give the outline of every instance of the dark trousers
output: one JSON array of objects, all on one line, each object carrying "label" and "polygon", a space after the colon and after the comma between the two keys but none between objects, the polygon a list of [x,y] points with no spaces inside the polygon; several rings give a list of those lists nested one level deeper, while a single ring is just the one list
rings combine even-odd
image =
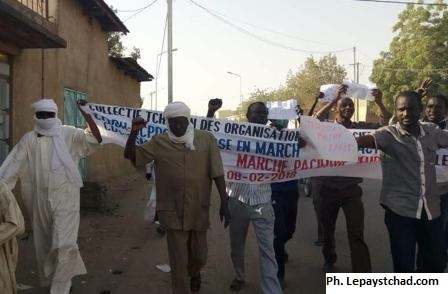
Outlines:
[{"label": "dark trousers", "polygon": [[442,217],[429,221],[424,209],[421,219],[417,219],[405,217],[399,215],[386,208],[385,215],[385,221],[389,234],[391,250],[393,260],[394,272],[403,273],[415,272],[416,262],[415,258],[416,248],[418,244],[419,257],[418,266],[418,272],[423,272],[434,273],[443,272],[446,265],[444,249],[443,224]]},{"label": "dark trousers", "polygon": [[446,269],[448,260],[448,195],[446,194],[441,197],[441,203],[442,217],[444,234],[445,244],[444,250],[445,256],[445,268],[443,269]]},{"label": "dark trousers", "polygon": [[326,263],[335,263],[337,259],[337,255],[335,249],[335,230],[336,222],[339,210],[341,207],[345,215],[347,231],[351,255],[352,272],[371,272],[371,264],[369,251],[364,239],[364,207],[361,199],[362,193],[362,188],[356,185],[343,190],[330,189],[324,186],[321,188],[319,213],[322,223],[324,234],[324,241],[322,250],[324,257]]},{"label": "dark trousers", "polygon": [[293,236],[296,229],[297,211],[299,194],[298,187],[284,191],[272,192],[272,201],[275,215],[274,234],[274,248],[276,259],[278,266],[278,271],[277,275],[280,280],[283,280],[285,275],[285,245]]},{"label": "dark trousers", "polygon": [[321,218],[319,214],[320,214],[320,208],[319,210],[321,200],[320,197],[321,184],[322,180],[316,178],[312,178],[311,181],[312,192],[313,204],[316,216],[317,224],[317,241],[323,242],[323,228]]}]

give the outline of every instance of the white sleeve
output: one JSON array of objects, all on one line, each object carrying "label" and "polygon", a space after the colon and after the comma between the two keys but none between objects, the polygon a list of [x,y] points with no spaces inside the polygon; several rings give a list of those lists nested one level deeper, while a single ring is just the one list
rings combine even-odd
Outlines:
[{"label": "white sleeve", "polygon": [[0,181],[0,219],[1,217],[0,226],[0,246],[7,242],[11,239],[18,235],[23,233],[25,228],[23,216],[13,194],[9,189],[7,185]]},{"label": "white sleeve", "polygon": [[73,137],[73,142],[76,146],[78,154],[82,157],[86,157],[90,155],[102,146],[100,144],[88,129],[84,130],[80,129],[76,129],[76,130]]},{"label": "white sleeve", "polygon": [[21,170],[27,162],[27,158],[26,145],[27,136],[24,136],[15,146],[9,154],[3,163],[0,168],[0,179],[12,190],[15,186],[20,174]]}]

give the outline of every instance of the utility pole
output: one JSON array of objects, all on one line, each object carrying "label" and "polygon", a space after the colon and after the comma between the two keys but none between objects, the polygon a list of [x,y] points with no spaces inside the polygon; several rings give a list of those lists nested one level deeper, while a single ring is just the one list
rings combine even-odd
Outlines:
[{"label": "utility pole", "polygon": [[[356,64],[356,83],[359,84],[359,72],[360,64],[358,61]],[[359,99],[357,99],[357,110],[358,108],[357,115],[357,120],[358,122],[360,118],[359,117]]]},{"label": "utility pole", "polygon": [[[160,73],[159,68],[160,70],[159,58],[161,61],[161,56],[166,53],[168,53],[168,51],[163,51],[157,55],[156,63],[156,67],[155,84],[155,110],[157,110],[158,94],[158,81]],[[174,52],[178,50],[179,49],[175,48],[170,51],[173,52]]]},{"label": "utility pole", "polygon": [[356,83],[357,77],[357,68],[356,63],[357,65],[356,51],[356,47],[353,47],[353,82]]},{"label": "utility pole", "polygon": [[[357,62],[356,47],[353,47],[353,82],[357,84],[359,83],[359,63]],[[359,99],[356,99],[356,101],[355,106],[356,104],[355,110],[356,116],[356,121],[359,121]]]},{"label": "utility pole", "polygon": [[172,51],[173,45],[173,23],[172,19],[173,17],[173,13],[172,0],[167,0],[168,8],[168,54],[167,52],[168,58],[168,103],[172,103],[173,101],[173,55]]},{"label": "utility pole", "polygon": [[[353,47],[353,64],[349,64],[352,65],[353,65],[353,83],[359,84],[360,74],[360,62],[357,61],[356,47]],[[359,99],[356,99],[355,104],[355,117],[356,121],[359,121]]]},{"label": "utility pole", "polygon": [[360,62],[357,62],[356,65],[357,70],[356,83],[360,84],[359,83],[360,69]]},{"label": "utility pole", "polygon": [[[159,65],[159,55],[157,55],[156,66],[155,84],[155,110],[157,110],[158,93],[158,85]],[[163,48],[162,49],[163,51]],[[161,62],[161,59],[160,60]]]}]

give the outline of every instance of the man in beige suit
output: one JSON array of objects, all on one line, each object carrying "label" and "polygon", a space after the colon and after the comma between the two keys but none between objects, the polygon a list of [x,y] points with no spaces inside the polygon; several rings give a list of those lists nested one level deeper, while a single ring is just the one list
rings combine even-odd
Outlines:
[{"label": "man in beige suit", "polygon": [[160,223],[167,231],[167,237],[170,265],[172,269],[172,286],[174,294],[189,294],[200,290],[201,284],[200,270],[205,266],[207,258],[207,231],[209,227],[209,213],[212,184],[212,180],[216,184],[221,200],[220,216],[221,220],[225,219],[225,226],[229,225],[230,215],[227,207],[228,197],[226,192],[222,162],[219,150],[216,144],[216,140],[212,134],[204,131],[196,130],[190,122],[190,110],[184,103],[175,102],[168,105],[164,112],[164,116],[167,121],[168,129],[167,133],[155,136],[146,144],[139,146],[135,146],[138,133],[145,125],[145,121],[141,118],[134,119],[131,133],[128,139],[124,155],[138,168],[143,169],[149,163],[154,162],[157,186],[157,213]]}]

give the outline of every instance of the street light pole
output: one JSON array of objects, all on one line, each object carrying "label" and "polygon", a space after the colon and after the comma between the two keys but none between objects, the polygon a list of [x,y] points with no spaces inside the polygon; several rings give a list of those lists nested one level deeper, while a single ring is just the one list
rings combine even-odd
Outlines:
[{"label": "street light pole", "polygon": [[172,53],[173,39],[173,21],[172,0],[167,0],[168,8],[168,103],[172,103],[173,101],[173,57]]},{"label": "street light pole", "polygon": [[240,74],[235,73],[228,71],[227,73],[231,75],[237,76],[239,79],[239,84],[240,102],[241,106],[243,102],[242,89],[242,78]]},{"label": "street light pole", "polygon": [[159,73],[158,72],[158,68],[159,56],[160,54],[157,55],[156,64],[156,68],[155,85],[155,97],[156,95],[155,102],[155,110],[159,110],[157,108],[158,92],[158,77]]}]

